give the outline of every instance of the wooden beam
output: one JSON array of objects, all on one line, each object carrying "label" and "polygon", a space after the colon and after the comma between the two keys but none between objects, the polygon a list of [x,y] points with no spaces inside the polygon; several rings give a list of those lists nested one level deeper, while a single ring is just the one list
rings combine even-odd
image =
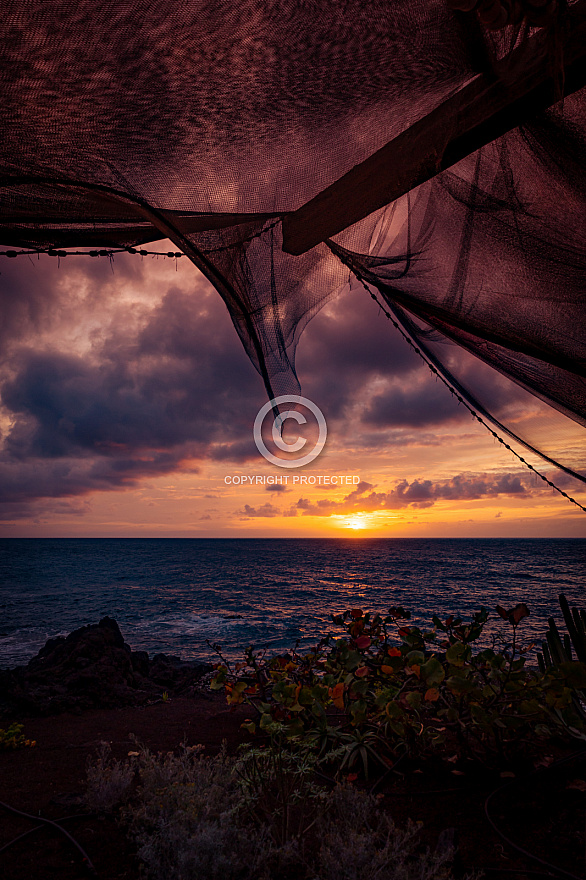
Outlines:
[{"label": "wooden beam", "polygon": [[[164,236],[156,226],[146,221],[140,223],[135,220],[82,220],[74,219],[70,222],[45,218],[32,218],[28,215],[4,217],[0,219],[0,241],[3,245],[32,247],[49,242],[54,246],[65,247],[120,247],[119,241],[131,241],[137,245],[162,240]],[[262,223],[281,215],[269,214],[199,214],[176,211],[165,211],[165,215],[185,234],[205,232],[252,223]]]},{"label": "wooden beam", "polygon": [[[283,223],[283,250],[289,254],[300,255],[383,207],[495,139],[546,109],[560,99],[560,81],[552,71],[552,62],[548,55],[548,33],[541,31],[494,65],[493,72],[482,73],[431,112],[297,210],[285,216]],[[582,0],[568,8],[563,44],[563,96],[569,95],[586,85],[586,0]]]}]

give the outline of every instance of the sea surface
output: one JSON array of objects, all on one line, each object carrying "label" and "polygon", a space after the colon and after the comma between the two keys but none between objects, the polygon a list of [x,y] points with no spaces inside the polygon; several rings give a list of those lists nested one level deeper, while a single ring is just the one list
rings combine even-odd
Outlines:
[{"label": "sea surface", "polygon": [[492,612],[485,636],[507,629],[494,612],[497,603],[509,608],[522,601],[529,606],[531,616],[521,624],[526,641],[543,639],[549,615],[561,619],[557,596],[563,591],[571,604],[586,605],[586,540],[512,539],[421,540],[420,539],[0,539],[0,668],[25,664],[48,639],[109,615],[115,618],[131,648],[180,655],[184,659],[213,659],[215,655],[208,643],[220,643],[227,658],[236,659],[246,645],[267,646],[271,653],[292,647],[299,638],[301,648],[311,647],[322,634],[337,632],[330,615],[351,607],[383,612],[394,604],[410,609],[414,621],[431,628],[431,615],[456,613],[466,617],[485,606]]}]

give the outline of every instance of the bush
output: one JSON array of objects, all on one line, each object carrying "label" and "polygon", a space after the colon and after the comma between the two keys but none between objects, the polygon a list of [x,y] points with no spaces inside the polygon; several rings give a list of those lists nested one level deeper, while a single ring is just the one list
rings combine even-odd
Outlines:
[{"label": "bush", "polygon": [[112,756],[109,742],[102,741],[98,750],[95,760],[88,762],[86,792],[85,801],[92,811],[99,812],[110,812],[129,796],[135,773],[132,764],[115,760]]},{"label": "bush", "polygon": [[505,764],[528,745],[558,734],[584,735],[585,725],[576,708],[576,690],[586,687],[586,663],[570,662],[543,671],[526,665],[527,648],[519,647],[517,628],[529,612],[523,603],[510,610],[496,608],[512,636],[493,642],[492,647],[473,652],[473,644],[481,635],[489,613],[483,608],[468,623],[452,616],[443,621],[433,616],[433,628],[427,631],[408,625],[409,611],[394,607],[385,618],[354,608],[332,618],[345,631],[341,639],[323,638],[313,650],[302,656],[296,652],[269,658],[249,647],[242,662],[233,667],[222,659],[210,686],[214,689],[225,688],[229,705],[247,702],[258,716],[244,725],[249,732],[261,731],[271,737],[281,726],[290,740],[310,744],[321,758],[334,748],[340,750],[342,769],[358,769],[368,776],[369,768],[390,766],[401,753],[422,758],[447,747],[462,757],[479,759],[497,766]]},{"label": "bush", "polygon": [[447,880],[451,875],[452,852],[448,850],[432,853],[418,850],[418,837],[421,827],[410,821],[403,830],[396,827],[390,815],[377,808],[375,799],[352,787],[336,786],[329,798],[329,809],[320,824],[319,877],[315,880]]},{"label": "bush", "polygon": [[36,741],[25,737],[23,733],[24,725],[12,722],[7,729],[0,729],[0,750],[5,750],[32,747],[36,747]]},{"label": "bush", "polygon": [[[304,750],[271,748],[264,750],[245,747],[237,758],[229,758],[224,750],[214,759],[201,755],[202,746],[182,747],[178,754],[155,755],[143,747],[125,763],[126,774],[103,747],[90,771],[93,789],[113,791],[112,779],[138,775],[138,786],[122,811],[122,819],[136,844],[146,875],[151,880],[376,880],[451,880],[450,853],[431,853],[418,848],[419,826],[411,823],[401,831],[372,797],[345,784],[329,790],[315,783],[311,758]],[[127,790],[118,787],[123,800],[127,798]],[[290,816],[291,822],[283,824],[283,816]]]}]

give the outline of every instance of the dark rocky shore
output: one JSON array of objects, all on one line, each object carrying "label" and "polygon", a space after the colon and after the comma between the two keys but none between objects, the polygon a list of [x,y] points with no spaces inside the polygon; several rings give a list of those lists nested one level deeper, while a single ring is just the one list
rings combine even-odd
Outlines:
[{"label": "dark rocky shore", "polygon": [[115,708],[144,705],[162,697],[163,693],[173,696],[190,696],[198,682],[212,667],[206,663],[184,661],[173,655],[157,654],[151,659],[145,651],[133,651],[124,640],[117,622],[113,618],[105,617],[97,624],[88,625],[74,631],[67,636],[49,639],[45,645],[27,665],[9,670],[0,671],[0,711],[4,714],[17,710],[28,715],[47,715],[65,712],[79,712],[92,708]]}]

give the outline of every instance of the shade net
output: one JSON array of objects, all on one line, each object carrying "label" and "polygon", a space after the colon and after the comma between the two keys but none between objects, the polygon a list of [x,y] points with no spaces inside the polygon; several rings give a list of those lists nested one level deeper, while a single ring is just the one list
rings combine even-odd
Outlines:
[{"label": "shade net", "polygon": [[[498,57],[531,34],[512,31],[492,38],[475,32],[441,0],[290,2],[285,0],[125,2],[36,0],[6,4],[1,24],[0,242],[28,247],[129,247],[169,237],[215,285],[270,396],[299,391],[294,361],[296,344],[307,321],[350,281],[357,297],[365,297],[364,284],[383,298],[400,325],[470,402],[491,416],[493,402],[489,380],[476,389],[459,377],[454,344],[532,393],[564,418],[586,424],[586,337],[584,295],[586,260],[586,100],[582,90],[479,150],[440,175],[299,257],[284,253],[281,220],[471,81],[478,71],[484,41]],[[503,421],[498,425],[581,478],[579,462],[562,461],[564,452]]]}]

